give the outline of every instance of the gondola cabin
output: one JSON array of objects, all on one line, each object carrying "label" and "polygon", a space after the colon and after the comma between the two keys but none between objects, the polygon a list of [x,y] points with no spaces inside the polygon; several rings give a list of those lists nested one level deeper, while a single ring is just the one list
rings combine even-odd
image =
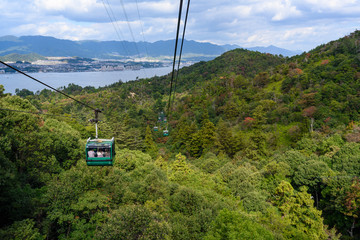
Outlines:
[{"label": "gondola cabin", "polygon": [[169,131],[168,130],[164,130],[163,132],[163,136],[169,136]]},{"label": "gondola cabin", "polygon": [[158,127],[156,125],[153,129],[154,131],[158,131]]},{"label": "gondola cabin", "polygon": [[115,143],[114,138],[110,139],[90,139],[90,137],[87,141],[86,146],[86,162],[88,166],[111,166],[113,165],[113,161],[115,157]]}]

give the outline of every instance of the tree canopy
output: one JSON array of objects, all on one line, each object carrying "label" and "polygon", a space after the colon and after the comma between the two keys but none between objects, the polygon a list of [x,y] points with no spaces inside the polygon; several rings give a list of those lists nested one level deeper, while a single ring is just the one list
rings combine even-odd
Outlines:
[{"label": "tree canopy", "polygon": [[[33,93],[25,89],[17,90],[15,95],[5,94],[5,89],[0,85],[0,185],[1,239],[358,239],[360,235],[359,215],[360,111],[360,62],[358,56],[360,33],[356,31],[348,36],[320,46],[309,52],[289,58],[240,49],[232,50],[209,62],[201,62],[181,69],[171,109],[167,111],[170,75],[115,84],[102,88],[83,88],[73,84],[62,90],[92,106],[102,109],[99,125],[99,138],[115,138],[117,153],[112,167],[89,167],[85,161],[85,143],[87,138],[95,135],[94,126],[86,120],[92,118],[93,112],[55,92],[49,90]],[[169,130],[169,136],[164,136],[163,130]],[[41,111],[50,115],[35,114]]]}]

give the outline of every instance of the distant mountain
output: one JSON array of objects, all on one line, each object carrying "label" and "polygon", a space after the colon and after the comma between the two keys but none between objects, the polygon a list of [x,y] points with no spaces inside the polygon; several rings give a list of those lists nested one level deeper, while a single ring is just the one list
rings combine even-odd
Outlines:
[{"label": "distant mountain", "polygon": [[[175,40],[158,41],[153,43],[145,42],[111,41],[75,41],[59,39],[53,37],[41,36],[23,36],[21,37],[9,36],[0,37],[0,56],[12,54],[26,54],[35,53],[44,56],[75,56],[89,58],[98,58],[103,59],[145,57],[157,58],[161,60],[170,59],[173,54]],[[210,60],[222,54],[227,51],[240,47],[236,45],[221,45],[185,40],[182,54],[183,59],[200,61],[201,60]],[[281,54],[285,56],[291,56],[296,54],[288,50],[271,46],[266,48],[254,48],[250,50],[275,54]]]}]

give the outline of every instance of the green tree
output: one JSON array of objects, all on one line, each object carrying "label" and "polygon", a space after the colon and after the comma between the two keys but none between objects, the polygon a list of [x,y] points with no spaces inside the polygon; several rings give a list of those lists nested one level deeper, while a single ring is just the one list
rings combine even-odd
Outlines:
[{"label": "green tree", "polygon": [[215,137],[216,139],[215,130],[215,125],[207,119],[206,119],[202,122],[202,126],[199,132],[201,137],[202,147],[203,151],[206,150],[204,151],[211,149],[214,143]]},{"label": "green tree", "polygon": [[266,72],[262,72],[260,73],[254,77],[254,85],[258,87],[264,87],[269,81],[269,74]]},{"label": "green tree", "polygon": [[290,168],[290,175],[291,177],[300,165],[301,165],[307,161],[307,157],[302,154],[303,153],[297,150],[289,150],[279,156],[277,156],[279,162],[285,162]]},{"label": "green tree", "polygon": [[202,139],[201,132],[197,131],[199,132],[192,133],[191,138],[187,143],[187,150],[190,154],[191,156],[196,157],[200,157],[202,153],[203,148],[202,147]]},{"label": "green tree", "polygon": [[220,119],[217,125],[216,132],[216,136],[215,145],[218,150],[218,151],[222,151],[228,155],[228,156],[233,157],[237,151],[238,152],[241,148],[242,144],[240,140],[237,136],[234,136],[230,128],[227,123]]},{"label": "green tree", "polygon": [[360,215],[360,182],[359,178],[355,177],[353,180],[351,185],[348,191],[345,192],[344,201],[342,202],[344,206],[344,210],[343,213],[347,216],[351,217],[353,221],[352,222],[352,226],[351,224],[350,230],[348,230],[350,237],[354,237],[354,231],[357,225],[357,221]]},{"label": "green tree", "polygon": [[314,196],[315,200],[316,206],[318,206],[319,200],[319,196],[324,186],[322,183],[322,179],[332,175],[331,170],[325,162],[314,160],[309,160],[299,166],[297,170],[294,174],[293,181],[296,186],[308,186],[310,193]]},{"label": "green tree", "polygon": [[17,88],[16,90],[15,88],[15,93],[16,95],[21,97],[24,98],[28,96],[33,96],[34,94],[33,92],[27,89],[24,89],[20,90]]},{"label": "green tree", "polygon": [[[55,156],[57,161],[60,163],[63,168],[68,169],[79,159],[83,156],[83,151],[79,141],[80,139],[80,134],[67,124],[54,119],[47,119],[44,124],[44,128],[46,129],[47,133],[51,133],[50,136],[51,142],[47,143],[45,147],[50,148],[50,152]],[[46,149],[40,149],[43,151]]]},{"label": "green tree", "polygon": [[205,208],[207,203],[205,198],[199,193],[193,190],[188,188],[181,187],[171,196],[170,201],[170,206],[172,210],[176,212],[180,212],[185,215],[194,215],[200,212]]},{"label": "green tree", "polygon": [[360,197],[359,192],[359,181],[357,177],[353,178],[353,177],[349,175],[345,175],[344,176],[345,172],[343,172],[338,175],[331,176],[325,179],[327,186],[322,192],[323,198],[321,202],[321,206],[323,209],[323,214],[327,223],[331,226],[335,226],[344,236],[349,236],[355,239],[358,237],[357,231],[359,227],[357,223],[359,215],[359,201]]},{"label": "green tree", "polygon": [[219,213],[215,220],[212,223],[209,231],[204,239],[209,240],[228,240],[247,239],[251,240],[256,239],[275,239],[271,232],[261,225],[242,214],[235,211],[231,211],[227,209],[222,209]]},{"label": "green tree", "polygon": [[170,229],[169,225],[160,214],[151,211],[145,207],[141,205],[125,205],[116,210],[110,212],[110,215],[102,225],[101,224],[95,235],[96,239],[162,239],[169,239]]},{"label": "green tree", "polygon": [[5,89],[3,85],[0,84],[0,97],[6,96],[4,94]]},{"label": "green tree", "polygon": [[332,158],[332,168],[340,172],[343,171],[350,175],[360,175],[360,145],[356,143],[346,143],[345,145],[341,147],[339,151],[336,152]]},{"label": "green tree", "polygon": [[313,207],[314,202],[311,198],[310,194],[308,194],[305,187],[301,187],[300,192],[295,192],[291,184],[285,181],[282,181],[277,188],[275,192],[276,199],[274,200],[274,204],[278,207],[281,213],[284,218],[290,221],[291,225],[295,227],[299,230],[305,233],[309,239],[326,239],[327,237],[325,231],[325,229],[321,215],[321,211],[320,211]]},{"label": "green tree", "polygon": [[186,157],[179,153],[179,154],[176,155],[176,159],[170,166],[170,171],[169,180],[180,182],[187,180],[189,177],[189,176],[193,171],[190,167],[188,163],[186,161]]},{"label": "green tree", "polygon": [[173,137],[175,145],[177,149],[182,152],[183,150],[188,151],[189,145],[192,138],[192,135],[196,133],[197,131],[197,127],[195,123],[193,122],[189,122],[186,118],[182,117],[181,118],[178,124],[174,134]]},{"label": "green tree", "polygon": [[145,150],[154,160],[157,157],[158,153],[158,148],[155,143],[153,139],[152,131],[151,130],[149,125],[147,125],[145,135],[144,146],[145,144]]},{"label": "green tree", "polygon": [[265,189],[268,193],[273,194],[278,185],[284,180],[288,180],[288,176],[290,176],[290,167],[287,163],[283,162],[270,161],[261,171],[261,172],[263,176],[261,186],[262,184],[262,189]]},{"label": "green tree", "polygon": [[14,239],[19,240],[17,239],[39,240],[46,239],[45,236],[41,235],[40,231],[39,230],[35,225],[35,221],[31,219],[23,219],[25,220],[15,222],[15,223],[5,229],[0,229],[0,238],[3,239]]}]

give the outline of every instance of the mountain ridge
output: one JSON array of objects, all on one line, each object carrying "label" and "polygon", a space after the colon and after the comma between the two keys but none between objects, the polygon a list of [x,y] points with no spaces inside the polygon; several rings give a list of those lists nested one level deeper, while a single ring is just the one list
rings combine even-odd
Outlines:
[{"label": "mountain ridge", "polygon": [[[0,38],[0,56],[4,56],[12,53],[23,54],[35,53],[44,56],[76,56],[90,58],[97,58],[104,59],[133,57],[147,57],[161,59],[165,59],[173,55],[173,48],[175,40],[162,40],[151,43],[149,42],[109,41],[84,40],[80,41],[74,41],[45,36],[23,36],[19,37],[11,36],[4,36]],[[237,45],[218,45],[206,42],[199,42],[192,40],[185,40],[183,51],[183,59],[193,61],[210,60],[230,50],[241,47]],[[252,49],[256,51],[287,56],[292,56],[298,53],[284,49],[268,46],[270,47],[256,47]]]}]

